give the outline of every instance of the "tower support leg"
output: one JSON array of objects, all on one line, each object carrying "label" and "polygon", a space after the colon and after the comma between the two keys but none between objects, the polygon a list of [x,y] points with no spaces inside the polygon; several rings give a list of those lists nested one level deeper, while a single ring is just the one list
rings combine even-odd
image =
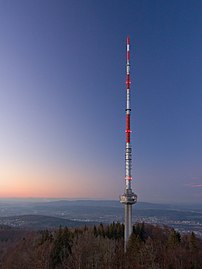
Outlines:
[{"label": "tower support leg", "polygon": [[125,252],[126,252],[128,241],[130,237],[130,236],[132,233],[132,204],[125,204],[125,219],[124,236],[124,248]]}]

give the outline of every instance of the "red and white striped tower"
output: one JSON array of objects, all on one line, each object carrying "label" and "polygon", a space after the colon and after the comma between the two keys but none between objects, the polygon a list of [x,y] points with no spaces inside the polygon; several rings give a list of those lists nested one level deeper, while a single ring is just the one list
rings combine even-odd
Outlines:
[{"label": "red and white striped tower", "polygon": [[124,203],[125,211],[125,217],[124,238],[124,245],[125,251],[126,251],[128,240],[132,232],[132,205],[137,202],[137,195],[133,193],[131,184],[132,178],[131,169],[132,171],[132,148],[130,138],[131,133],[130,124],[131,107],[130,106],[130,83],[131,85],[130,76],[130,39],[131,38],[127,37],[127,44],[126,65],[126,127],[125,134],[126,132],[125,154],[125,190],[124,194],[120,197],[120,201],[123,205]]}]

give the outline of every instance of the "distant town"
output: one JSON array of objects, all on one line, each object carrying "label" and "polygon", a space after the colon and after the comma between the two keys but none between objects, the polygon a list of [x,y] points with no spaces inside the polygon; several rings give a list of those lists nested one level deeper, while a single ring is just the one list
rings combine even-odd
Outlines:
[{"label": "distant town", "polygon": [[[77,227],[86,225],[88,226],[101,223],[106,224],[114,222],[118,222],[123,223],[123,206],[117,201],[102,201],[82,200],[70,201],[66,200],[43,202],[32,202],[24,200],[26,201],[0,201],[0,225],[4,225],[21,228],[35,229],[56,228],[60,226]],[[201,205],[174,205],[147,203],[140,202],[133,208],[133,223],[143,222],[161,226],[165,225],[174,228],[181,233],[190,233],[194,231],[195,235],[202,238],[202,209]]]}]

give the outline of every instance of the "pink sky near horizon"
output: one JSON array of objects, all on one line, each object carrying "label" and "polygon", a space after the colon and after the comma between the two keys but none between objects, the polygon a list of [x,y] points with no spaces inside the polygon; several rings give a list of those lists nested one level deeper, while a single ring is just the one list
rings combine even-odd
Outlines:
[{"label": "pink sky near horizon", "polygon": [[[95,198],[100,199],[112,197],[112,199],[118,199],[118,187],[113,190],[106,191],[105,183],[102,184],[103,180],[100,172],[95,171],[95,168],[90,170],[84,166],[79,168],[73,166],[65,168],[59,167],[43,167],[38,166],[32,167],[25,164],[16,166],[14,165],[1,167],[0,174],[0,197],[3,198],[14,197],[25,198],[29,197],[48,198],[74,198],[78,197],[85,198]],[[102,173],[105,178],[107,173]]]}]

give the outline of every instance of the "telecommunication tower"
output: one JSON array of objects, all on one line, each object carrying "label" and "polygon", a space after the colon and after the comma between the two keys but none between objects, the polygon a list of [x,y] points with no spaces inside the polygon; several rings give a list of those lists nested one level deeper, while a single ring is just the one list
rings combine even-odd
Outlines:
[{"label": "telecommunication tower", "polygon": [[131,184],[132,180],[132,176],[131,172],[132,168],[132,148],[130,138],[131,133],[130,124],[131,109],[130,104],[130,83],[131,85],[130,76],[130,39],[131,38],[127,37],[127,44],[126,49],[127,47],[126,56],[126,111],[126,127],[125,134],[126,132],[125,151],[125,190],[124,194],[120,196],[120,201],[124,206],[125,215],[124,232],[124,248],[126,252],[126,250],[128,241],[130,236],[132,232],[132,205],[136,203],[137,201],[137,194],[133,193]]}]

